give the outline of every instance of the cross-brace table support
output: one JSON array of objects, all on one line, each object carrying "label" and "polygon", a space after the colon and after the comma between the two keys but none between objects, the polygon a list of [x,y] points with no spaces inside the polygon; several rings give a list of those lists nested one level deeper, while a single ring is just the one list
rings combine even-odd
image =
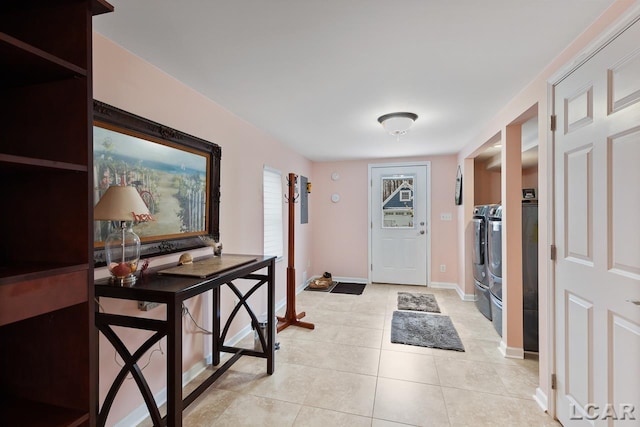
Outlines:
[{"label": "cross-brace table support", "polygon": [[[99,304],[96,304],[95,324],[97,328],[108,340],[125,363],[111,385],[97,417],[97,425],[101,427],[105,425],[115,398],[128,374],[133,377],[144,400],[154,426],[165,426],[178,427],[182,425],[182,411],[234,364],[242,355],[267,358],[267,374],[273,374],[275,365],[274,360],[276,326],[275,322],[274,257],[260,257],[248,263],[210,278],[203,279],[147,274],[131,288],[113,286],[101,281],[96,283],[96,296],[131,300],[164,303],[167,309],[166,320],[160,320],[104,313],[99,312]],[[212,344],[212,365],[219,366],[221,352],[233,353],[232,357],[219,367],[183,400],[182,392],[182,304],[185,300],[211,290],[213,311]],[[257,330],[261,330],[258,319],[247,302],[248,298],[265,284],[267,285],[267,337],[260,335],[261,351],[224,345],[232,321],[243,307],[249,315],[252,326]],[[167,337],[167,415],[162,416],[148,384],[138,363],[141,357],[164,337]],[[151,331],[155,332],[132,353],[127,348],[114,330],[114,326]],[[239,299],[222,329],[220,325],[220,288],[226,285]],[[244,295],[234,283],[237,278],[256,282]],[[267,275],[255,273],[267,267]]]}]

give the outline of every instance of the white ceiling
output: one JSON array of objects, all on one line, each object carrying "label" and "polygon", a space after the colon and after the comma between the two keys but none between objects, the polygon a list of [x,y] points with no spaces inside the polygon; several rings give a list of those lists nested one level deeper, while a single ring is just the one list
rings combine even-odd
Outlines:
[{"label": "white ceiling", "polygon": [[[611,4],[613,0],[285,0],[110,0],[116,12],[95,17],[93,29],[213,100],[241,118],[263,130],[310,159],[317,161],[447,154],[457,152],[477,135],[485,124]],[[384,133],[376,117],[394,111],[412,111],[420,116],[408,134],[398,141]]]}]

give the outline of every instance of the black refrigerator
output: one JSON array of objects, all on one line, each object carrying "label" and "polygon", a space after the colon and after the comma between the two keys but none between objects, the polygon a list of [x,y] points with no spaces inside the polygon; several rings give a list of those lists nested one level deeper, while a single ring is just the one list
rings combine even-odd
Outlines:
[{"label": "black refrigerator", "polygon": [[538,203],[535,201],[523,200],[522,207],[522,241],[523,245],[522,252],[523,292],[523,327],[524,351],[538,352]]}]

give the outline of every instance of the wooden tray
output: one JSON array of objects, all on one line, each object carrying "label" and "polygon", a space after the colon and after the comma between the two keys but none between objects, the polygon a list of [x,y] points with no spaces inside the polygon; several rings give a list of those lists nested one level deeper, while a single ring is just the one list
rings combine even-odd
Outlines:
[{"label": "wooden tray", "polygon": [[206,278],[234,268],[255,261],[256,257],[245,255],[228,255],[224,254],[219,256],[215,256],[202,260],[196,261],[190,264],[185,264],[170,268],[158,271],[158,274],[174,275],[194,277],[202,278]]}]

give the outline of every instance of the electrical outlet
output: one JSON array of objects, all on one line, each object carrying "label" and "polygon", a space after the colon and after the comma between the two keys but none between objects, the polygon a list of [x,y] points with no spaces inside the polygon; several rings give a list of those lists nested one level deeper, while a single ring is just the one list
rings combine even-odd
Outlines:
[{"label": "electrical outlet", "polygon": [[160,305],[160,303],[154,302],[152,302],[138,301],[138,309],[141,311],[148,311]]},{"label": "electrical outlet", "polygon": [[440,272],[446,272],[446,266],[445,264],[441,264],[440,267]]}]

